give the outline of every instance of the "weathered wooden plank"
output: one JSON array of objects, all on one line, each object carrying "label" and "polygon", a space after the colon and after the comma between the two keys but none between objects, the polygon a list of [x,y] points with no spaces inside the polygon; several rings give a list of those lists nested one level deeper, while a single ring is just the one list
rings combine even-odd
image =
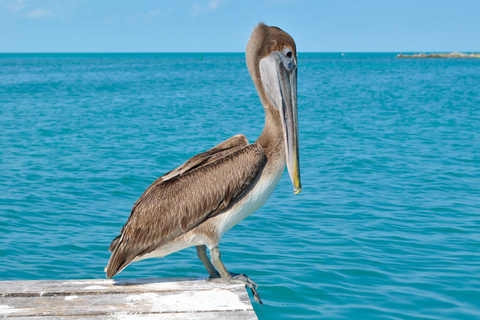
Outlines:
[{"label": "weathered wooden plank", "polygon": [[[207,312],[185,313],[144,314],[131,314],[123,315],[119,314],[106,317],[106,319],[131,320],[183,320],[187,319],[204,320],[258,320],[254,312],[241,311],[239,312]],[[34,320],[56,320],[60,319],[71,320],[86,320],[99,319],[96,317],[61,317],[57,316],[47,317],[35,317]],[[11,320],[32,320],[32,317],[16,317]]]},{"label": "weathered wooden plank", "polygon": [[62,293],[63,294],[82,292],[115,292],[119,293],[138,292],[174,291],[195,290],[210,290],[218,288],[229,289],[238,287],[238,284],[227,284],[219,282],[209,282],[202,278],[164,278],[160,279],[100,279],[78,280],[45,280],[23,281],[6,281],[0,282],[0,296],[34,296],[38,295],[42,296]]},{"label": "weathered wooden plank", "polygon": [[244,285],[226,284],[206,281],[201,279],[184,278],[177,281],[177,279],[103,280],[12,281],[0,282],[0,317],[8,317],[14,319],[69,319],[88,319],[99,318],[122,319],[185,319],[195,318],[200,319],[257,319]]},{"label": "weathered wooden plank", "polygon": [[159,313],[209,311],[248,311],[249,307],[248,295],[245,290],[240,289],[234,290],[216,290],[173,292],[152,292],[123,294],[77,295],[41,297],[16,297],[0,298],[0,306],[9,306],[5,308],[0,308],[0,315],[6,311],[7,315],[28,317],[39,316],[73,316],[77,314],[95,316],[104,316],[119,312],[124,313],[133,312],[140,313]]}]

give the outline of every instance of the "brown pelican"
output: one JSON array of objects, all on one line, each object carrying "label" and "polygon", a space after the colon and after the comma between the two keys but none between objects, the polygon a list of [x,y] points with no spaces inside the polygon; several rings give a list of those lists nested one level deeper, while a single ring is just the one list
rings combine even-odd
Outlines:
[{"label": "brown pelican", "polygon": [[[154,257],[162,257],[191,246],[196,246],[198,255],[205,266],[211,279],[242,283],[250,287],[257,302],[262,303],[256,290],[257,286],[247,275],[229,273],[220,259],[219,242],[224,233],[262,206],[271,194],[281,177],[286,165],[294,187],[294,193],[298,194],[301,190],[299,166],[297,106],[297,60],[295,41],[281,29],[260,23],[252,32],[246,48],[246,58],[248,70],[257,90],[265,112],[265,126],[262,133],[255,143],[250,144],[244,135],[237,135],[204,152],[193,157],[177,168],[167,173],[152,183],[135,203],[128,220],[109,247],[112,254],[105,270],[109,279],[133,262]],[[207,246],[210,252],[211,262],[206,253]]]}]

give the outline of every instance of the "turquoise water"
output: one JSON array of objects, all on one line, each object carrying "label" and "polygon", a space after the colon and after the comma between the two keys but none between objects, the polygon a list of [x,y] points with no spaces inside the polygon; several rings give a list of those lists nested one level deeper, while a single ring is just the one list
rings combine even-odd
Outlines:
[{"label": "turquoise water", "polygon": [[[222,259],[230,271],[246,273],[257,282],[265,306],[253,305],[260,319],[479,319],[480,311],[480,60],[438,59],[395,59],[395,54],[299,54],[298,91],[301,166],[303,191],[295,197],[287,173],[265,206],[231,230],[221,240]],[[2,54],[0,60],[0,280],[11,280],[104,278],[103,270],[109,258],[108,246],[126,220],[134,202],[155,179],[192,156],[240,132],[254,141],[263,128],[263,110],[246,68],[243,54],[204,54],[201,62],[198,54]],[[131,264],[118,278],[208,276],[193,247],[161,259],[151,259]]]}]

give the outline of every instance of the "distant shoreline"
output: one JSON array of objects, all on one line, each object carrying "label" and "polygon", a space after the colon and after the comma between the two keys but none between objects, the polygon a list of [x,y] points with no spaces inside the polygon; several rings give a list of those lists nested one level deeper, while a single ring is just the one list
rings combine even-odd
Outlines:
[{"label": "distant shoreline", "polygon": [[470,54],[455,52],[451,52],[453,53],[431,53],[429,54],[421,53],[410,55],[403,55],[403,53],[398,54],[396,58],[480,58],[480,54],[476,53],[470,53]]}]

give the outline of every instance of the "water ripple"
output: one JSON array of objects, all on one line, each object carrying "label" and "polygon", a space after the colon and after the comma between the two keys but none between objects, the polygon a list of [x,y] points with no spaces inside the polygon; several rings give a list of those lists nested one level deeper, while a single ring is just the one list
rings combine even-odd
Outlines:
[{"label": "water ripple", "polygon": [[[480,311],[480,119],[480,60],[398,60],[389,54],[300,54],[298,84],[301,164],[303,192],[295,197],[287,174],[265,206],[225,235],[220,247],[227,268],[250,275],[258,284],[265,306],[253,305],[260,319],[480,319]],[[241,54],[205,54],[201,63],[196,54],[0,55],[0,101],[1,107],[0,164],[0,280],[104,278],[103,269],[109,258],[108,245],[125,221],[134,202],[151,182],[191,156],[235,134],[244,133],[252,142],[261,133],[264,116]],[[130,265],[119,277],[158,277],[207,276],[192,247],[160,260],[152,259]]]}]

